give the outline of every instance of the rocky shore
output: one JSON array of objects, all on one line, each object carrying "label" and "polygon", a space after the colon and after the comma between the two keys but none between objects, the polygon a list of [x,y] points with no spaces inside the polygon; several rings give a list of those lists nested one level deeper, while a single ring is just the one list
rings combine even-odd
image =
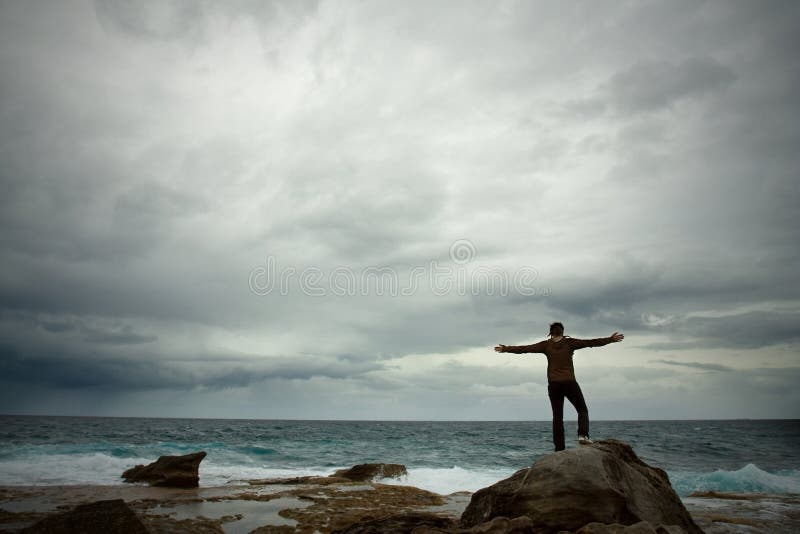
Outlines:
[{"label": "rocky shore", "polygon": [[[395,464],[364,464],[326,476],[244,481],[223,487],[164,487],[165,474],[154,475],[153,469],[138,469],[153,475],[149,484],[140,483],[111,486],[70,486],[0,487],[0,532],[252,533],[343,533],[354,534],[391,532],[436,533],[648,533],[796,532],[800,530],[800,496],[702,494],[679,500],[663,471],[643,463],[625,443],[610,440],[549,455],[504,480],[471,494],[466,492],[442,495],[386,480],[404,476],[405,467]],[[180,481],[187,481],[184,461]]]}]

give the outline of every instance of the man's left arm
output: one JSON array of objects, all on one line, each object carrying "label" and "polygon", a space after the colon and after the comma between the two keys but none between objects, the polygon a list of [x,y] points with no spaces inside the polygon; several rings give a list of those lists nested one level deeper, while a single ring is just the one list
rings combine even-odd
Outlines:
[{"label": "man's left arm", "polygon": [[621,341],[624,339],[624,335],[616,332],[609,337],[590,339],[578,339],[572,338],[570,341],[571,347],[575,350],[588,347],[600,347],[612,343]]}]

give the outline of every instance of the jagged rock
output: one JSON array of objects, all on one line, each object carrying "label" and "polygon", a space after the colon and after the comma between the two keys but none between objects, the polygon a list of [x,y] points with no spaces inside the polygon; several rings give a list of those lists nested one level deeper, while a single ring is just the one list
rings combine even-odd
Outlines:
[{"label": "jagged rock", "polygon": [[343,469],[335,472],[330,476],[345,478],[354,481],[369,481],[380,478],[398,478],[408,474],[405,465],[396,464],[372,463],[370,464],[360,464],[348,469]]},{"label": "jagged rock", "polygon": [[148,534],[148,530],[137,516],[122,499],[98,501],[80,505],[69,511],[51,514],[29,527],[25,528],[21,532],[27,534],[71,534],[75,533],[90,534]]},{"label": "jagged rock", "polygon": [[696,525],[671,486],[667,475],[663,470],[649,466],[638,458],[629,445],[616,440],[606,440],[543,456],[530,467],[518,471],[510,477],[475,493],[461,517],[461,528],[469,528],[499,516],[516,517],[524,515],[532,519],[535,532],[550,533],[577,530],[590,523],[633,525],[645,520],[652,525],[676,525],[690,534],[702,534],[702,530]]},{"label": "jagged rock", "polygon": [[187,487],[199,487],[199,465],[206,455],[204,451],[194,453],[180,456],[161,456],[157,461],[147,465],[138,465],[125,471],[122,475],[126,482],[147,482],[152,486]]},{"label": "jagged rock", "polygon": [[341,530],[335,531],[331,534],[409,534],[413,532],[415,534],[445,532],[451,532],[456,525],[456,520],[429,513],[410,512],[377,519],[357,522]]}]

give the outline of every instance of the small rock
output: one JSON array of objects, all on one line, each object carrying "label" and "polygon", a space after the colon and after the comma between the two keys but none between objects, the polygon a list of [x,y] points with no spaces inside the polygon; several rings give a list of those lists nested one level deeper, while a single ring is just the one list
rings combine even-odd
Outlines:
[{"label": "small rock", "polygon": [[356,465],[351,468],[336,471],[331,477],[336,477],[345,478],[354,481],[369,481],[381,478],[399,478],[408,474],[405,466],[400,464],[370,463],[372,464],[362,464]]},{"label": "small rock", "polygon": [[147,465],[138,465],[125,471],[122,475],[126,482],[147,482],[152,486],[183,487],[181,488],[198,487],[199,483],[199,465],[206,455],[204,451],[180,456],[161,456],[157,461]]}]

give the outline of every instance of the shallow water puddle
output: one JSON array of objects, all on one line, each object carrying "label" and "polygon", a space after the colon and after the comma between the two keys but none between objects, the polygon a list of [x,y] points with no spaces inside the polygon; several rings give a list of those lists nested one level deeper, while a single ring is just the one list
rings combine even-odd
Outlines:
[{"label": "shallow water puddle", "polygon": [[336,491],[344,493],[344,492],[367,491],[374,491],[374,487],[370,485],[356,485],[352,486],[341,486],[336,488]]},{"label": "shallow water puddle", "polygon": [[13,513],[36,512],[50,512],[55,510],[60,503],[48,498],[39,496],[28,497],[15,500],[11,500],[0,502],[0,509]]},{"label": "shallow water puddle", "polygon": [[279,511],[292,508],[305,508],[313,503],[289,497],[282,497],[268,501],[247,501],[243,500],[213,501],[208,501],[153,508],[153,513],[166,513],[178,520],[195,518],[200,516],[210,519],[218,519],[224,516],[242,515],[241,519],[224,523],[220,525],[226,534],[244,534],[258,527],[265,525],[284,525],[293,526],[297,525],[297,521],[277,515]]},{"label": "shallow water puddle", "polygon": [[470,502],[472,497],[472,493],[466,492],[457,492],[452,494],[443,496],[442,497],[445,501],[445,503],[441,505],[427,507],[426,511],[433,513],[447,513],[451,515],[459,517],[463,512]]}]

